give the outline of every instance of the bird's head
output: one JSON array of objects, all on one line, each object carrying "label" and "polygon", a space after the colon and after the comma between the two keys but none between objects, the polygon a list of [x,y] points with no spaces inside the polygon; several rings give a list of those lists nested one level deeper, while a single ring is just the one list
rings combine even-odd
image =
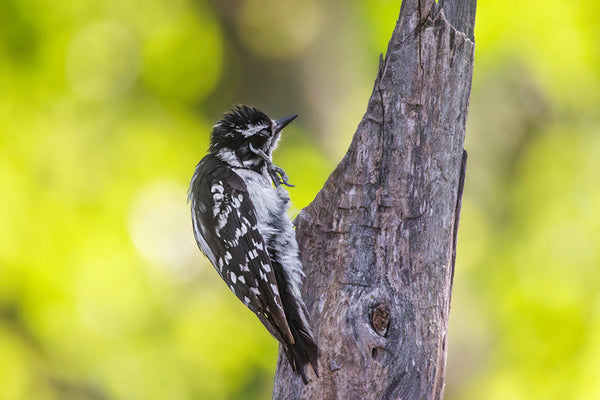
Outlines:
[{"label": "bird's head", "polygon": [[233,166],[251,167],[261,165],[263,161],[270,164],[272,153],[278,143],[282,129],[298,116],[294,115],[277,120],[271,120],[267,115],[253,107],[241,105],[223,115],[223,117],[214,127],[211,135],[210,152],[222,160]]}]

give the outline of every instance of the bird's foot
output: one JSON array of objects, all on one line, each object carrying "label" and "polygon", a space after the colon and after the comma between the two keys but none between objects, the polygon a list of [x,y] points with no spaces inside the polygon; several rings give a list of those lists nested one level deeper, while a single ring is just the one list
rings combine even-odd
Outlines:
[{"label": "bird's foot", "polygon": [[282,184],[289,187],[295,187],[288,182],[288,176],[282,168],[278,167],[271,163],[267,167],[270,176],[272,180],[276,187]]}]

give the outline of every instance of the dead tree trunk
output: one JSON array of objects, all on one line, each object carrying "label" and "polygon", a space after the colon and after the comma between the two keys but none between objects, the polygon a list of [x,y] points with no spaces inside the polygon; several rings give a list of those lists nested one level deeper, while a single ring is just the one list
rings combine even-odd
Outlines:
[{"label": "dead tree trunk", "polygon": [[304,294],[320,350],[320,378],[314,377],[305,387],[280,353],[273,399],[439,399],[443,398],[448,320],[458,224],[466,158],[463,145],[472,74],[474,50],[473,32],[476,0],[404,0],[398,21],[389,44],[386,57],[382,59],[368,107],[347,153],[311,204],[302,211],[297,220],[297,236],[307,277],[304,287]]}]

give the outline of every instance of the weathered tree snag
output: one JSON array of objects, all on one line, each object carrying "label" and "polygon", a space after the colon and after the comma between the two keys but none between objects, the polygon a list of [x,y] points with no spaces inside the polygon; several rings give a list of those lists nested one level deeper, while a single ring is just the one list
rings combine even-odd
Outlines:
[{"label": "weathered tree snag", "polygon": [[380,66],[368,107],[347,153],[314,200],[297,218],[297,236],[307,277],[304,287],[304,294],[320,349],[320,378],[313,377],[305,387],[280,353],[273,399],[439,399],[443,397],[446,354],[446,339],[462,187],[466,157],[463,145],[472,74],[474,50],[473,30],[476,0],[405,0],[385,57]]}]

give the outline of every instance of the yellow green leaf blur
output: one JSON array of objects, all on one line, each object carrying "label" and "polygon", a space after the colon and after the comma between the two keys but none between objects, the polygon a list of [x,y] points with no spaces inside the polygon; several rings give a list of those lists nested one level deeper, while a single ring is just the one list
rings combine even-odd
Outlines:
[{"label": "yellow green leaf blur", "polygon": [[[399,14],[400,1],[378,0],[273,1],[161,0],[100,1],[0,0],[0,400],[84,399],[270,399],[278,347],[257,319],[232,295],[195,245],[185,193],[195,165],[207,151],[210,129],[223,113],[239,102],[254,105],[276,119],[297,112],[300,117],[286,129],[273,159],[291,178],[292,215],[309,204],[345,152],[368,101],[377,68]],[[478,1],[474,74],[465,146],[469,153],[450,320],[446,399],[600,399],[600,43],[600,3],[582,0],[510,3],[482,0]]]}]

